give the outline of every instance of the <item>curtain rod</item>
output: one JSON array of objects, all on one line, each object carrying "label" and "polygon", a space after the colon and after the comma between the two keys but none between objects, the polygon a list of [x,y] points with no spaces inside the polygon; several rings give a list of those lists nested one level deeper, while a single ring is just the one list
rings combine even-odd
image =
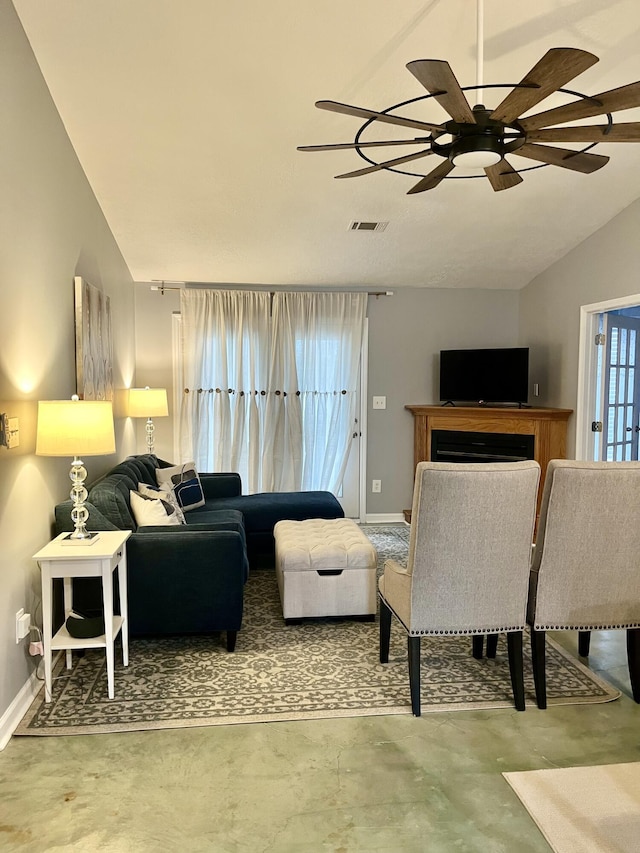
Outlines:
[{"label": "curtain rod", "polygon": [[[167,286],[163,280],[157,284],[153,284],[149,287],[152,291],[156,291],[163,295],[167,291],[178,291],[190,286],[185,282],[182,287],[178,286]],[[365,295],[378,297],[383,296],[393,296],[395,292],[391,291],[374,291],[376,292],[367,291]],[[336,290],[336,292],[349,292],[360,293],[365,291],[340,291]],[[313,292],[332,292],[330,291],[310,291]],[[192,289],[198,289],[202,286],[196,286]],[[270,291],[270,295],[274,295],[275,291]],[[227,288],[230,289],[241,289],[239,288]],[[278,291],[282,293],[287,291]],[[205,289],[203,285],[201,289]]]}]

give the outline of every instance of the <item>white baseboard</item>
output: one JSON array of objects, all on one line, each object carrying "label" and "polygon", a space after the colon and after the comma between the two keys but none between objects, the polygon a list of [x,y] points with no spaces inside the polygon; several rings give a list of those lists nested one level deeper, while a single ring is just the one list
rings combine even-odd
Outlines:
[{"label": "white baseboard", "polygon": [[383,513],[379,514],[366,514],[366,524],[387,524],[392,523],[405,522],[404,516],[402,513],[392,514],[386,514]]},{"label": "white baseboard", "polygon": [[0,752],[4,749],[8,743],[14,731],[24,716],[36,695],[43,686],[43,682],[36,677],[36,671],[34,670],[29,679],[24,685],[0,719]]}]

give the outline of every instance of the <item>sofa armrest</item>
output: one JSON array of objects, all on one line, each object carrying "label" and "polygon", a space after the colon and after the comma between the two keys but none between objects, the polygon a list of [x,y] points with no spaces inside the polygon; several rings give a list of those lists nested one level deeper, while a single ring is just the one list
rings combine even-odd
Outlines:
[{"label": "sofa armrest", "polygon": [[[174,539],[187,544],[187,548],[197,548],[190,543],[197,543],[201,540],[192,537],[194,533],[202,533],[206,534],[224,532],[234,532],[240,537],[242,548],[242,555],[243,577],[246,582],[249,575],[249,563],[246,548],[246,536],[243,524],[234,522],[226,521],[224,522],[210,522],[199,524],[180,525],[142,526],[129,538],[127,548],[136,537],[140,537],[139,542],[153,541],[158,548],[164,548],[167,544],[175,549]],[[212,551],[218,546],[215,542],[205,539],[203,547]],[[155,546],[143,544],[139,547],[151,549]],[[167,536],[175,538],[168,540]]]},{"label": "sofa armrest", "polygon": [[210,499],[236,497],[242,495],[242,485],[239,473],[199,473],[205,499]]},{"label": "sofa armrest", "polygon": [[133,635],[153,633],[197,633],[214,630],[237,631],[241,628],[245,577],[244,546],[241,535],[235,531],[192,531],[179,527],[145,527],[132,534],[127,541],[127,555],[130,629]]},{"label": "sofa armrest", "polygon": [[173,566],[179,574],[186,570],[196,572],[206,566],[206,571],[214,570],[225,573],[231,581],[238,574],[244,583],[242,568],[243,560],[243,538],[239,531],[231,530],[195,529],[177,526],[149,526],[141,527],[127,539],[127,552],[128,562],[142,560],[154,561],[156,565]]}]

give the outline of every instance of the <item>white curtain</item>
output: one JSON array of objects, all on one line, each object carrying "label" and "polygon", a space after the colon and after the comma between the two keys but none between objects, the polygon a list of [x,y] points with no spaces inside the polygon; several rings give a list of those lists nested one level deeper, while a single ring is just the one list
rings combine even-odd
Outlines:
[{"label": "white curtain", "polygon": [[184,289],[181,302],[185,387],[182,399],[179,429],[182,461],[194,460],[200,471],[239,471],[245,492],[323,489],[337,492],[343,479],[356,416],[359,363],[366,309],[366,294],[349,293],[275,293]]},{"label": "white curtain", "polygon": [[270,327],[270,298],[269,293],[184,289],[181,298],[185,390],[182,397],[180,424],[180,442],[182,461],[194,460],[199,471],[235,471],[241,473],[245,492],[262,491],[260,468],[265,432],[266,391],[269,373]]}]

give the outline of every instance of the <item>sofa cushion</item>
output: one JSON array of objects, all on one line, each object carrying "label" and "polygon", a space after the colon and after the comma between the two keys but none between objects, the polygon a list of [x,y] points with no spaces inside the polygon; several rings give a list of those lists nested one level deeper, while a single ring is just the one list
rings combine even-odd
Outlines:
[{"label": "sofa cushion", "polygon": [[206,507],[185,515],[185,520],[188,525],[219,524],[227,524],[231,525],[231,529],[244,529],[244,520],[243,513],[236,509],[212,509]]},{"label": "sofa cushion", "polygon": [[206,508],[194,510],[190,515],[190,520],[197,521],[200,514],[216,507],[227,509],[236,509],[242,512],[247,533],[267,533],[271,534],[276,523],[281,520],[331,519],[344,517],[344,512],[340,504],[332,493],[324,491],[307,491],[302,492],[260,493],[232,498],[208,499]]},{"label": "sofa cushion", "polygon": [[128,457],[122,464],[127,466],[138,482],[143,482],[149,485],[157,485],[155,474],[155,467],[151,471],[149,466],[143,461],[143,457]]},{"label": "sofa cushion", "polygon": [[111,472],[99,480],[90,488],[88,500],[92,503],[119,529],[126,530],[135,530],[136,526],[134,518],[130,508],[129,492],[136,489],[137,481],[125,474]]},{"label": "sofa cushion", "polygon": [[151,485],[157,484],[156,475],[156,470],[159,466],[159,459],[153,454],[141,454],[143,455],[128,457],[130,459],[136,460],[140,466],[143,466],[146,471],[147,475],[144,479],[144,481]]}]

